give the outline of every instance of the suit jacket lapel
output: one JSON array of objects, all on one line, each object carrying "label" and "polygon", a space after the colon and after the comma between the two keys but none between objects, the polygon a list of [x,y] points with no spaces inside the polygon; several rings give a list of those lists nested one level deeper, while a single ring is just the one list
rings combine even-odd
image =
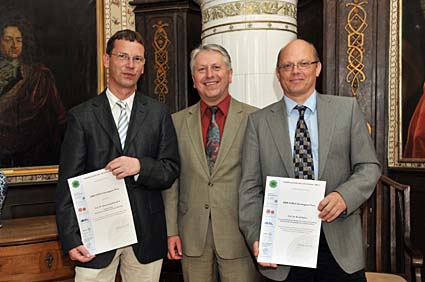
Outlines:
[{"label": "suit jacket lapel", "polygon": [[286,109],[284,101],[280,99],[280,101],[270,108],[270,111],[274,114],[267,116],[267,122],[271,131],[271,135],[281,157],[283,165],[287,172],[287,175],[292,178],[294,177],[294,169],[290,138],[294,138],[288,135],[288,125]]},{"label": "suit jacket lapel", "polygon": [[118,133],[112,114],[108,99],[105,92],[102,92],[97,98],[93,100],[94,113],[99,123],[104,130],[106,134],[112,141],[115,147],[121,152],[122,150],[120,140]]},{"label": "suit jacket lapel", "polygon": [[136,92],[134,99],[131,116],[130,117],[129,128],[128,126],[127,136],[124,148],[124,152],[126,150],[128,146],[137,135],[137,134],[142,131],[138,130],[141,126],[148,114],[149,110],[146,106],[146,101],[144,96],[140,93]]},{"label": "suit jacket lapel", "polygon": [[220,143],[220,147],[216,163],[215,163],[212,175],[216,172],[216,168],[220,167],[221,164],[227,156],[229,151],[233,145],[235,139],[238,131],[241,125],[243,109],[239,103],[233,99],[231,99],[227,117],[225,123],[224,130],[222,135],[222,139]]},{"label": "suit jacket lapel", "polygon": [[333,136],[336,118],[336,113],[337,109],[334,109],[327,96],[323,94],[317,94],[317,107],[318,123],[319,145],[319,180],[326,165],[327,158],[330,148],[331,143]]},{"label": "suit jacket lapel", "polygon": [[204,145],[203,143],[202,130],[201,121],[200,104],[199,102],[193,106],[190,110],[187,117],[186,121],[187,131],[191,139],[193,147],[193,151],[199,160],[199,162],[207,175],[209,175],[209,170],[206,158]]}]

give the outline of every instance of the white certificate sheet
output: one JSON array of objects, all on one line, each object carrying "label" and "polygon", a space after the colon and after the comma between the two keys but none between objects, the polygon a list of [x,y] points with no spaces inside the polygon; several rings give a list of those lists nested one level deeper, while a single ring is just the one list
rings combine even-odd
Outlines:
[{"label": "white certificate sheet", "polygon": [[322,181],[308,180],[288,178],[272,177],[268,176],[266,180],[266,184],[260,236],[258,261],[262,262],[304,267],[312,268],[316,268],[321,224],[321,220],[319,217],[318,204],[324,198],[326,182]]},{"label": "white certificate sheet", "polygon": [[137,238],[130,204],[125,184],[124,179],[119,180],[108,170],[102,169],[93,172],[68,179],[68,183],[72,198],[81,234],[83,245],[94,255],[136,243],[137,243]]}]

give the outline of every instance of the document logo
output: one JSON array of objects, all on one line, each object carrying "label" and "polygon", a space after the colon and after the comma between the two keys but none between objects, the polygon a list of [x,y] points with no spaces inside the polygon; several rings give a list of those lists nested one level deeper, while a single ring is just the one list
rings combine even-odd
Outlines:
[{"label": "document logo", "polygon": [[271,180],[269,183],[270,188],[276,188],[278,183],[277,182],[276,180]]},{"label": "document logo", "polygon": [[72,180],[72,186],[73,188],[77,188],[81,185],[80,184],[78,180],[74,180],[73,182]]},{"label": "document logo", "polygon": [[276,212],[272,209],[266,209],[266,214],[269,214],[274,215],[275,213]]}]

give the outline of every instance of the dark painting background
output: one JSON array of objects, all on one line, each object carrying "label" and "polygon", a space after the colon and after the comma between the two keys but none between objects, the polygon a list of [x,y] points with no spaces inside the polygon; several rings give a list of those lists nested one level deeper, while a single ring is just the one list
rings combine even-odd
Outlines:
[{"label": "dark painting background", "polygon": [[[97,57],[96,34],[96,0],[76,0],[68,1],[46,0],[0,0],[0,9],[9,8],[18,9],[32,24],[35,40],[35,58],[50,69],[54,76],[60,97],[65,108],[67,110],[97,94]],[[58,157],[48,163],[41,160],[33,162],[29,166],[48,165],[58,165]],[[59,148],[51,148],[56,151]],[[0,164],[0,168],[5,166]]]},{"label": "dark painting background", "polygon": [[404,148],[406,143],[408,132],[409,123],[417,105],[422,95],[425,77],[425,11],[421,7],[420,0],[404,0],[402,4],[402,93],[401,97],[402,109],[402,143]]}]

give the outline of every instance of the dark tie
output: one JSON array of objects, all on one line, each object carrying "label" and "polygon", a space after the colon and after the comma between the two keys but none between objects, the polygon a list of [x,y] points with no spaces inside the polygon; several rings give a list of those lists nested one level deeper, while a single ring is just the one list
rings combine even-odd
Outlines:
[{"label": "dark tie", "polygon": [[206,156],[210,174],[211,174],[213,168],[218,154],[220,143],[220,130],[216,120],[216,113],[218,109],[217,105],[209,108],[211,112],[211,119],[209,124],[207,133],[206,150]]},{"label": "dark tie", "polygon": [[294,108],[299,111],[299,117],[295,133],[294,148],[294,155],[293,159],[295,168],[295,178],[306,179],[314,179],[314,168],[312,150],[310,135],[306,124],[304,119],[304,115],[306,107],[302,105],[298,105]]}]

